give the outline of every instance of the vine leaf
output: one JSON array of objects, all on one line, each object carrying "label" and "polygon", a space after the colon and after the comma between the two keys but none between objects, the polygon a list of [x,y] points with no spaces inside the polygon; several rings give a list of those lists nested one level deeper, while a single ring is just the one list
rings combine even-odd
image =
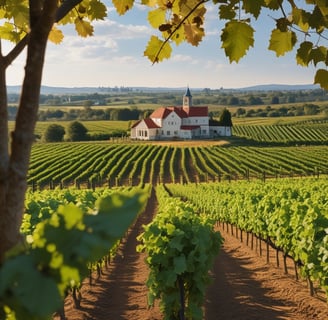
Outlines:
[{"label": "vine leaf", "polygon": [[107,9],[105,5],[101,2],[98,0],[93,0],[91,1],[90,2],[90,6],[87,11],[87,12],[91,17],[93,19],[103,20],[107,15]]},{"label": "vine leaf", "polygon": [[258,1],[250,0],[244,0],[243,3],[243,7],[246,13],[247,12],[253,14],[256,19],[259,15],[261,11],[261,9],[263,5],[263,0],[256,0]]},{"label": "vine leaf", "polygon": [[151,26],[156,29],[157,28],[159,28],[159,26],[165,23],[166,13],[166,11],[161,8],[158,8],[148,12],[148,20]]},{"label": "vine leaf", "polygon": [[320,69],[316,71],[314,82],[316,84],[318,84],[323,88],[327,90],[328,88],[328,71],[323,69]]},{"label": "vine leaf", "polygon": [[50,33],[49,36],[49,41],[54,42],[52,43],[58,44],[62,42],[64,37],[64,36],[61,30],[58,29],[54,27],[53,28]]},{"label": "vine leaf", "polygon": [[275,52],[277,57],[282,56],[287,52],[292,50],[295,44],[297,39],[295,33],[291,31],[285,31],[283,32],[278,29],[274,29],[271,34],[270,43],[268,49],[273,51]]},{"label": "vine leaf", "polygon": [[320,62],[325,61],[327,56],[327,48],[323,46],[318,46],[320,47],[314,48],[311,52],[310,57],[313,62],[315,66]]},{"label": "vine leaf", "polygon": [[298,64],[304,66],[308,66],[308,65],[310,61],[310,55],[313,47],[313,43],[308,41],[304,41],[306,42],[301,43],[300,47],[298,48],[296,56],[296,60]]},{"label": "vine leaf", "polygon": [[114,5],[116,10],[119,15],[123,15],[124,14],[133,7],[134,1],[135,0],[112,0],[113,5]]},{"label": "vine leaf", "polygon": [[94,29],[90,22],[82,20],[82,19],[78,17],[75,21],[75,28],[78,34],[83,37],[92,36],[93,34]]},{"label": "vine leaf", "polygon": [[226,24],[221,35],[222,47],[225,51],[225,55],[229,57],[230,62],[238,62],[246,53],[250,46],[254,47],[253,46],[254,42],[254,32],[253,28],[244,22],[234,20],[227,23]]},{"label": "vine leaf", "polygon": [[169,43],[161,40],[156,36],[151,36],[151,37],[144,52],[144,56],[148,57],[149,59],[152,63],[156,63],[161,61],[164,59],[168,59],[171,55],[172,49]]},{"label": "vine leaf", "polygon": [[197,25],[193,24],[185,24],[184,27],[186,39],[188,42],[194,46],[198,46],[198,45],[201,41],[205,33],[203,28],[199,28]]}]

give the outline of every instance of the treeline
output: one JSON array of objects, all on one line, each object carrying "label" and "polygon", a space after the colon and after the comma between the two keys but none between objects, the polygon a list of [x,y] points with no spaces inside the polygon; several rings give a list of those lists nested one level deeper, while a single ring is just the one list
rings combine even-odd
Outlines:
[{"label": "treeline", "polygon": [[[78,120],[82,121],[95,120],[101,120],[124,121],[136,120],[148,117],[154,110],[140,110],[136,108],[118,108],[94,109],[90,107],[85,107],[81,109],[70,109],[66,111],[59,109],[54,109],[40,110],[38,114],[38,121],[71,121]],[[9,120],[15,120],[16,115],[17,111],[17,107],[11,106],[8,110],[9,116]]]},{"label": "treeline", "polygon": [[118,137],[123,138],[127,136],[127,132],[124,130],[116,130],[110,133],[90,134],[89,135],[88,130],[80,121],[72,121],[65,127],[59,124],[53,123],[48,126],[43,134],[35,137],[38,140],[42,140],[46,142],[55,142],[70,141],[74,142],[79,141],[86,141],[109,140],[112,138],[116,138]]},{"label": "treeline", "polygon": [[[129,108],[117,108],[95,109],[91,107],[85,107],[81,109],[70,109],[66,111],[59,109],[54,109],[40,110],[38,116],[38,121],[77,121],[102,120],[122,121],[139,120],[147,117],[154,111],[150,109],[142,110],[135,107]],[[241,118],[244,117],[276,117],[312,115],[322,114],[324,116],[328,117],[328,106],[319,105],[312,103],[307,103],[300,106],[291,105],[278,107],[267,106],[263,108],[257,108],[241,107],[236,109],[236,111],[231,113],[233,117]],[[17,107],[12,106],[8,108],[8,112],[10,120],[14,120],[17,112]],[[223,111],[210,111],[210,117],[215,118],[219,118],[222,112]]]},{"label": "treeline", "polygon": [[[272,91],[255,91],[229,90],[223,89],[213,90],[206,88],[204,89],[192,89],[193,93],[193,101],[195,105],[209,105],[238,106],[269,105],[299,103],[305,103],[319,101],[327,101],[328,97],[327,92],[321,89],[310,90]],[[185,91],[174,90],[167,92],[144,92],[130,89],[132,90],[106,92],[101,90],[97,93],[61,94],[41,94],[39,101],[40,105],[57,106],[91,106],[96,105],[107,106],[120,104],[122,103],[131,105],[135,105],[149,103],[159,105],[178,105],[182,103],[182,96]],[[18,104],[19,98],[19,94],[8,94],[8,101],[12,104]]]},{"label": "treeline", "polygon": [[278,108],[274,108],[270,106],[266,106],[265,108],[255,108],[257,109],[249,108],[245,108],[239,107],[233,114],[234,117],[279,117],[294,116],[315,115],[322,114],[328,118],[328,105],[319,105],[312,103],[305,103],[304,105],[298,106],[290,105],[286,106],[282,106]]},{"label": "treeline", "polygon": [[148,111],[142,110],[135,108],[116,108],[96,109],[89,107],[85,107],[82,109],[69,109],[68,111],[58,110],[53,110],[49,109],[40,111],[38,117],[40,121],[55,120],[102,120],[123,121],[136,120],[140,119],[149,114],[152,110]]}]

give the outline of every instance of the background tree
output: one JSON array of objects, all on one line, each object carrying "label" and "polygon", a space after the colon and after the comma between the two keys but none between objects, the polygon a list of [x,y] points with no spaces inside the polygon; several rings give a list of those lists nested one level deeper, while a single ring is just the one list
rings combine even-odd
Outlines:
[{"label": "background tree", "polygon": [[67,139],[70,141],[86,141],[87,139],[87,133],[88,131],[86,127],[81,123],[77,121],[74,121],[68,125],[67,132]]},{"label": "background tree", "polygon": [[221,115],[220,116],[219,122],[221,126],[230,127],[232,127],[232,122],[231,115],[230,111],[225,108],[223,109],[225,110],[223,110]]},{"label": "background tree", "polygon": [[50,124],[46,129],[44,135],[44,140],[47,142],[59,142],[63,141],[63,138],[65,134],[65,129],[63,126],[55,124]]}]

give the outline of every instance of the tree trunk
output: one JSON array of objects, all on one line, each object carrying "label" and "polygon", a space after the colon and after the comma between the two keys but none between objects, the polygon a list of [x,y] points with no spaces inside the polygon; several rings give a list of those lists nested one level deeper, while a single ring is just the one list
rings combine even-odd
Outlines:
[{"label": "tree trunk", "polygon": [[[27,47],[27,58],[25,68],[25,76],[22,88],[22,92],[14,131],[11,138],[11,152],[8,164],[3,163],[6,159],[1,159],[0,168],[1,172],[0,181],[0,205],[0,264],[3,259],[4,253],[15,245],[20,241],[20,234],[19,230],[22,220],[22,216],[24,208],[25,194],[27,187],[27,176],[32,145],[34,138],[34,132],[39,104],[39,99],[43,66],[47,41],[49,33],[54,23],[58,4],[58,0],[48,0],[43,2],[43,6],[38,18],[34,13],[32,26]],[[1,99],[0,103],[4,103],[3,97],[5,81],[4,76],[4,71],[0,69],[1,75]],[[1,122],[1,137],[4,130]],[[8,129],[6,124],[7,135],[4,136],[8,138]],[[2,115],[3,108],[0,108],[0,115]],[[3,170],[6,166],[8,170]]]},{"label": "tree trunk", "polygon": [[9,145],[8,138],[8,118],[7,103],[6,80],[5,74],[7,68],[4,57],[2,56],[1,45],[0,41],[0,264],[2,260],[1,248],[2,242],[1,235],[6,226],[3,222],[5,220],[4,213],[4,209],[6,206],[6,195],[8,176],[9,151],[8,149]]}]

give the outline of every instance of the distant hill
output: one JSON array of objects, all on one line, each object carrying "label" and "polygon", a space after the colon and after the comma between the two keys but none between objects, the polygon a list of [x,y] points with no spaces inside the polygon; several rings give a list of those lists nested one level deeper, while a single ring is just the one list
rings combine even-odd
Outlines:
[{"label": "distant hill", "polygon": [[274,84],[268,84],[266,85],[259,85],[242,88],[236,89],[234,90],[249,91],[292,91],[305,90],[309,90],[320,89],[319,85],[308,84],[300,85],[294,85]]},{"label": "distant hill", "polygon": [[[110,87],[59,87],[41,86],[41,93],[46,95],[49,94],[59,95],[68,94],[79,94],[106,93],[113,92],[111,93],[135,92],[162,92],[183,91],[187,88],[183,87],[178,88],[162,87],[114,87],[116,88]],[[318,89],[321,88],[317,85],[306,84],[302,85],[295,85],[273,84],[269,84],[265,85],[257,85],[248,87],[240,88],[223,88],[219,90],[224,91],[287,91],[310,90]],[[21,91],[21,86],[7,86],[8,93],[14,93],[19,94]],[[194,91],[200,91],[204,90],[204,88],[190,88]]]}]

